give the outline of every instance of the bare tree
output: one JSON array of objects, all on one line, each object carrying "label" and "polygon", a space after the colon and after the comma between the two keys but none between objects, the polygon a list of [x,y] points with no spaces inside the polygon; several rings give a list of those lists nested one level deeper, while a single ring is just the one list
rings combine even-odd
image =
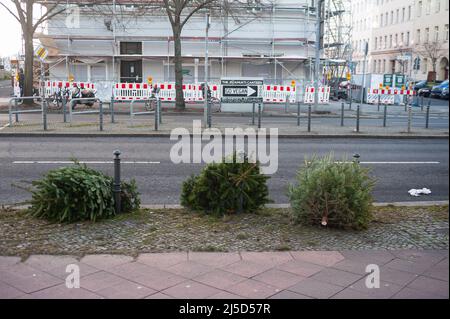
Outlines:
[{"label": "bare tree", "polygon": [[176,109],[185,109],[185,102],[182,87],[183,83],[182,60],[182,39],[181,37],[183,29],[190,19],[196,14],[205,11],[213,14],[220,11],[225,12],[232,15],[232,11],[242,9],[242,5],[252,5],[260,1],[246,0],[162,0],[162,7],[165,11],[167,15],[172,28],[174,45],[175,84],[176,92]]},{"label": "bare tree", "polygon": [[435,81],[436,79],[437,64],[440,58],[444,57],[446,52],[446,51],[443,47],[441,42],[437,41],[432,41],[434,42],[427,42],[420,46],[418,50],[417,49],[417,54],[421,56],[431,62],[432,68],[432,80]]},{"label": "bare tree", "polygon": [[24,39],[25,59],[25,70],[24,93],[23,91],[24,96],[31,96],[33,92],[33,68],[34,56],[33,37],[38,27],[48,20],[65,11],[65,7],[59,6],[60,1],[53,1],[46,4],[46,12],[39,17],[34,17],[34,6],[39,4],[43,1],[35,0],[9,0],[11,7],[0,1],[0,5],[16,19],[20,23]]},{"label": "bare tree", "polygon": [[[225,12],[234,18],[233,13],[240,12],[243,8],[248,9],[258,7],[259,9],[263,7],[260,0],[149,0],[147,1],[138,1],[137,8],[142,11],[142,7],[150,7],[153,11],[158,7],[164,11],[168,18],[172,28],[174,45],[175,82],[176,94],[176,105],[177,109],[185,109],[185,102],[182,88],[183,84],[182,59],[182,32],[184,27],[193,16],[203,11],[209,12],[213,15],[216,15],[220,12]],[[256,15],[259,11],[250,10],[250,15]],[[238,21],[237,16],[234,20]],[[122,1],[126,3],[128,1]],[[267,3],[271,3],[269,0]]]}]

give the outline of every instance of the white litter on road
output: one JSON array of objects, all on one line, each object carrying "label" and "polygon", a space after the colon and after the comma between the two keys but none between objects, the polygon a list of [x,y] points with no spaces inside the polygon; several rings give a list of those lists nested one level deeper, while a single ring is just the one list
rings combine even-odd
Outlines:
[{"label": "white litter on road", "polygon": [[407,192],[412,196],[417,197],[419,197],[421,195],[427,195],[431,194],[431,190],[426,188],[422,188],[424,189],[412,189]]}]

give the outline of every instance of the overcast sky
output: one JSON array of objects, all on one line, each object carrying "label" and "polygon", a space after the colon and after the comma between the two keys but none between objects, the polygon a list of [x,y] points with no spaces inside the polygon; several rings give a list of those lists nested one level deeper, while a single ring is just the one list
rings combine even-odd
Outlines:
[{"label": "overcast sky", "polygon": [[[8,13],[6,9],[0,6],[0,56],[5,56],[16,55],[20,51],[21,45],[21,30],[19,22],[10,14]],[[0,0],[3,3],[7,4],[11,1],[4,0]]]}]

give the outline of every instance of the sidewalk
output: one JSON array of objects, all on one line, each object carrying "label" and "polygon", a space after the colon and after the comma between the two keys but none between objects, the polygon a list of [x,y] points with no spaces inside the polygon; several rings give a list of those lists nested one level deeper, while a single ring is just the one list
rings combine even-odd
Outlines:
[{"label": "sidewalk", "polygon": [[[137,116],[132,122],[129,115],[115,115],[115,124],[111,123],[110,115],[105,114],[103,118],[103,131],[99,131],[99,115],[95,114],[74,116],[72,124],[68,123],[63,123],[61,114],[48,114],[48,131],[43,130],[41,114],[22,114],[18,123],[13,123],[12,129],[8,125],[8,114],[0,114],[0,134],[25,135],[33,135],[94,136],[100,135],[111,136],[160,136],[165,137],[169,136],[174,128],[186,128],[192,135],[193,129],[193,120],[202,121],[203,115],[197,114],[180,116],[164,114],[158,131],[155,130],[154,115]],[[405,119],[401,120],[387,119],[387,127],[382,127],[382,119],[360,119],[360,132],[356,133],[356,120],[352,118],[345,118],[344,127],[340,127],[340,118],[312,118],[311,132],[308,132],[306,115],[302,114],[300,126],[297,126],[297,120],[295,114],[291,114],[290,118],[262,117],[262,128],[277,128],[280,137],[326,136],[351,137],[448,137],[448,124],[443,124],[441,119],[438,125],[430,121],[430,128],[425,130],[425,120],[421,117],[413,117],[411,133],[407,133],[407,124]],[[251,116],[243,116],[229,117],[213,115],[212,127],[220,129],[223,134],[226,128],[252,128],[257,130],[257,126],[252,124]],[[255,125],[259,121],[255,118]]]},{"label": "sidewalk", "polygon": [[[449,251],[432,250],[428,251],[404,250],[400,251],[372,250],[370,251],[335,251],[323,252],[317,251],[214,253],[181,252],[158,254],[141,254],[136,259],[122,255],[88,255],[79,260],[69,256],[55,256],[33,255],[23,262],[17,257],[0,257],[0,298],[80,298],[84,299],[97,298],[136,298],[157,299],[175,298],[184,299],[231,299],[244,298],[261,299],[268,298],[295,299],[326,298],[365,299],[400,299],[409,298],[414,299],[435,298],[444,299],[449,297]],[[65,284],[67,264],[75,264],[80,267],[80,289],[68,289]],[[380,272],[380,288],[366,288],[366,267],[370,264],[378,265]]]}]

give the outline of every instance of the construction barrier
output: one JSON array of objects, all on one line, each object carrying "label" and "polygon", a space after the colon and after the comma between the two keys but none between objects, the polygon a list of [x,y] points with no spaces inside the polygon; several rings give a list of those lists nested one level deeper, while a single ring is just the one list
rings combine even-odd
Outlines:
[{"label": "construction barrier", "polygon": [[81,89],[90,89],[94,90],[95,89],[95,85],[94,83],[84,82],[78,82],[58,81],[45,81],[44,86],[44,97],[47,98],[59,93],[64,89],[68,89],[69,91],[69,97],[70,99],[72,93],[70,89],[75,87],[79,87]]},{"label": "construction barrier", "polygon": [[288,101],[292,103],[296,103],[296,88],[294,87],[288,86],[270,85],[266,85],[263,94],[263,101],[266,103],[285,103]]},{"label": "construction barrier", "polygon": [[113,93],[114,100],[119,101],[145,100],[151,98],[152,86],[146,83],[117,83],[114,88]]},{"label": "construction barrier", "polygon": [[[162,102],[174,102],[176,99],[176,88],[175,83],[156,83],[152,85],[145,83],[116,83],[113,87],[112,94],[115,101],[121,101],[144,100],[150,98],[154,89],[158,89],[156,95]],[[297,88],[292,86],[272,85],[264,86],[263,99],[265,103],[284,103],[289,102],[294,104],[297,100]],[[50,81],[45,81],[44,94],[46,98],[59,94],[64,89],[69,89],[69,99],[72,93],[70,88],[74,87],[78,87],[82,89],[95,89],[95,84],[86,82]],[[205,99],[201,84],[183,84],[183,93],[186,102],[203,102]],[[221,88],[219,84],[210,83],[211,98],[217,100],[221,100]],[[328,103],[330,92],[328,86],[320,92],[319,98],[320,103]]]},{"label": "construction barrier", "polygon": [[416,92],[413,90],[390,89],[368,89],[367,98],[367,103],[370,104],[377,104],[379,100],[381,105],[382,104],[393,105],[395,104],[395,96],[415,96]]},{"label": "construction barrier", "polygon": [[[319,104],[328,104],[330,99],[331,88],[327,86],[323,87],[319,87],[318,97],[319,99]],[[305,90],[304,99],[304,103],[307,104],[311,104],[315,103],[315,88],[311,86],[307,86]]]}]

